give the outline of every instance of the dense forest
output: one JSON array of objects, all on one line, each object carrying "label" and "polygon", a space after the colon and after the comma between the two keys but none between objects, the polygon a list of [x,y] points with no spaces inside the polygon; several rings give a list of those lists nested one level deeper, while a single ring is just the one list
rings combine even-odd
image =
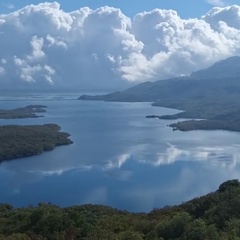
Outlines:
[{"label": "dense forest", "polygon": [[61,208],[50,203],[39,203],[36,207],[31,206],[24,208],[14,208],[8,204],[0,204],[0,239],[13,240],[26,240],[30,239],[39,240],[62,240],[60,239],[73,240],[77,239],[84,240],[168,240],[172,239],[187,240],[235,240],[240,239],[240,184],[238,180],[231,180],[222,183],[216,191],[177,206],[167,206],[161,209],[154,209],[149,213],[132,213],[98,205],[86,205]]},{"label": "dense forest", "polygon": [[60,132],[60,127],[55,124],[45,124],[43,125],[29,125],[25,126],[17,125],[10,125],[0,126],[0,141],[1,145],[0,150],[0,161],[8,160],[18,158],[35,155],[41,154],[42,152],[52,150],[57,146],[70,144],[73,142],[69,138],[69,133]]}]

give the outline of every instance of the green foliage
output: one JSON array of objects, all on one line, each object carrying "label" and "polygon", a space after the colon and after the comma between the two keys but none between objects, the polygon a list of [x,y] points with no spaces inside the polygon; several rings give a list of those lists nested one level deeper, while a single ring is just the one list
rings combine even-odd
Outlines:
[{"label": "green foliage", "polygon": [[200,219],[195,219],[195,220],[187,225],[185,234],[183,235],[187,236],[185,238],[189,240],[199,240],[206,239],[207,236],[206,231],[206,224],[204,220]]},{"label": "green foliage", "polygon": [[218,190],[220,191],[218,192],[223,192],[230,189],[232,187],[240,187],[240,182],[236,179],[232,180],[230,180],[225,182],[220,185]]},{"label": "green foliage", "polygon": [[195,199],[177,206],[155,209],[149,213],[130,213],[126,211],[121,211],[108,207],[96,205],[86,205],[63,208],[50,204],[40,203],[35,207],[14,209],[10,204],[0,204],[0,240],[28,240],[32,239],[37,240],[119,240],[190,240],[240,240],[240,185],[238,180],[230,180],[220,185],[217,191]]},{"label": "green foliage", "polygon": [[179,238],[185,231],[186,226],[188,226],[192,218],[187,212],[177,213],[170,221],[163,221],[159,223],[156,227],[156,231],[158,236],[167,239]]},{"label": "green foliage", "polygon": [[117,236],[117,240],[143,240],[142,236],[140,236],[142,235],[136,232],[130,231],[124,231],[126,232],[122,232]]},{"label": "green foliage", "polygon": [[32,239],[25,234],[18,233],[14,234],[16,233],[12,234],[6,237],[7,236],[1,235],[0,236],[0,240],[30,240]]}]

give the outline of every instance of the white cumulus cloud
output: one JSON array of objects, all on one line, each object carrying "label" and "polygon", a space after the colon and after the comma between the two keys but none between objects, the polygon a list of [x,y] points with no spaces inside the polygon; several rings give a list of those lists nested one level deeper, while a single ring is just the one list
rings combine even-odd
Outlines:
[{"label": "white cumulus cloud", "polygon": [[43,3],[36,5],[28,5],[23,8],[10,13],[0,15],[0,88],[63,88],[86,89],[111,89],[125,86],[129,83],[138,83],[144,81],[152,81],[187,74],[210,65],[219,60],[235,55],[240,55],[240,7],[236,5],[223,7],[215,7],[199,19],[182,19],[175,10],[155,9],[149,12],[143,12],[138,14],[131,20],[118,9],[106,6],[94,10],[87,7],[71,12],[64,12],[58,2],[53,3]]}]

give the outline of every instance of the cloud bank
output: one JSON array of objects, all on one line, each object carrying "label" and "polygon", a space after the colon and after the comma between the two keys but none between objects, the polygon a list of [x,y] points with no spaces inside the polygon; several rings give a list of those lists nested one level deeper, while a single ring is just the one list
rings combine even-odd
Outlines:
[{"label": "cloud bank", "polygon": [[171,10],[154,9],[150,12],[139,13],[131,20],[118,9],[106,6],[93,10],[87,7],[71,12],[64,12],[58,2],[53,3],[43,3],[36,5],[29,5],[19,10],[0,16],[0,89],[9,88],[15,89],[20,88],[44,88],[103,89],[111,89],[125,86],[129,83],[138,83],[144,81],[152,81],[182,75],[186,75],[192,72],[208,66],[219,60],[235,55],[240,55],[240,7],[236,5],[225,7],[215,7],[199,19],[181,19],[175,11]]}]

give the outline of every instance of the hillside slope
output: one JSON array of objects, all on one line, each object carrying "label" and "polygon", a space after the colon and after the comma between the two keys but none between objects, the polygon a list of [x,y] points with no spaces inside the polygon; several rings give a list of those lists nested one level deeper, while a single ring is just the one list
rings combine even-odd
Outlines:
[{"label": "hillside slope", "polygon": [[179,125],[174,125],[175,129],[183,130],[206,129],[223,129],[227,130],[240,131],[240,107],[238,103],[240,100],[240,57],[233,57],[216,63],[212,66],[206,69],[193,73],[188,77],[181,77],[172,79],[162,80],[154,82],[147,82],[139,84],[122,92],[117,92],[104,95],[93,96],[85,95],[81,96],[78,100],[100,100],[109,101],[132,102],[139,102],[144,101],[153,102],[153,106],[159,106],[173,108],[185,111],[184,112],[171,116],[159,116],[160,118],[175,119],[183,118],[198,119],[207,119],[199,123],[189,121],[184,123],[184,127]]}]

